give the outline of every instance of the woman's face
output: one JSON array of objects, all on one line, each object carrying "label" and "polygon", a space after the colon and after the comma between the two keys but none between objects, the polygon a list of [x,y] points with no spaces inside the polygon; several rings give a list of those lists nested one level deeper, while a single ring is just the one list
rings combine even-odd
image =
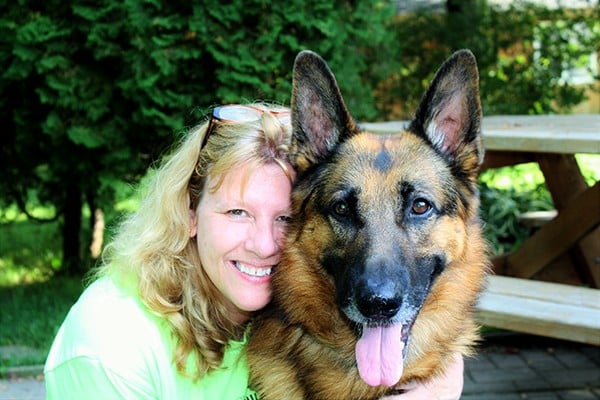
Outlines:
[{"label": "woman's face", "polygon": [[[195,213],[191,213],[191,237],[196,236],[199,254],[204,269],[211,280],[224,296],[235,320],[243,324],[249,317],[249,313],[265,307],[271,298],[270,278],[275,266],[279,263],[282,241],[290,214],[291,181],[279,165],[272,163],[257,167],[250,175],[242,192],[240,189],[248,168],[242,165],[228,173],[216,193],[205,192]],[[212,183],[210,179],[206,182],[206,188],[210,187]]]}]

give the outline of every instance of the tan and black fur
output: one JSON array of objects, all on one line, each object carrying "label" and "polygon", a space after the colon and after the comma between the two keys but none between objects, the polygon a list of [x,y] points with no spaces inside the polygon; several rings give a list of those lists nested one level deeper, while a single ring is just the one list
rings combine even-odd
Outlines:
[{"label": "tan and black fur", "polygon": [[374,399],[392,391],[387,386],[368,386],[358,374],[354,348],[363,327],[401,323],[404,348],[404,368],[400,382],[430,377],[442,371],[451,354],[458,352],[468,354],[479,332],[473,320],[473,308],[487,273],[487,258],[478,211],[477,175],[484,154],[481,135],[481,112],[476,61],[471,52],[463,50],[454,54],[440,67],[407,129],[394,135],[380,135],[362,131],[355,123],[345,105],[334,76],[323,59],[310,51],[301,52],[296,58],[293,75],[292,112],[293,130],[292,159],[297,175],[292,195],[293,218],[281,262],[273,278],[273,302],[252,324],[248,353],[251,381],[263,399]]}]

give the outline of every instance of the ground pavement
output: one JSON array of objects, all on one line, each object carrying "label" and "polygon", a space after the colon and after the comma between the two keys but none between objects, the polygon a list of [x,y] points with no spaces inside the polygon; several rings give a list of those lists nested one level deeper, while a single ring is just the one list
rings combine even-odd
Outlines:
[{"label": "ground pavement", "polygon": [[[461,400],[518,400],[522,399],[545,400],[580,400],[587,399],[600,400],[600,347],[590,346],[532,336],[509,334],[495,336],[487,338],[480,348],[477,356],[467,359],[465,365],[465,385]],[[0,380],[0,400],[45,400],[44,384],[40,366],[28,370],[12,371],[12,375]],[[19,377],[24,374],[30,377]]]}]

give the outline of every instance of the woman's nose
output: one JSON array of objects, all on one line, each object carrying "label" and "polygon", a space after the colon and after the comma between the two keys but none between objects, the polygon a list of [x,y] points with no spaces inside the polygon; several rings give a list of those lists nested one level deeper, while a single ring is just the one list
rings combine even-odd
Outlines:
[{"label": "woman's nose", "polygon": [[280,243],[282,234],[278,230],[272,223],[256,222],[254,227],[247,241],[248,250],[253,252],[262,258],[267,258],[276,255],[280,250]]}]

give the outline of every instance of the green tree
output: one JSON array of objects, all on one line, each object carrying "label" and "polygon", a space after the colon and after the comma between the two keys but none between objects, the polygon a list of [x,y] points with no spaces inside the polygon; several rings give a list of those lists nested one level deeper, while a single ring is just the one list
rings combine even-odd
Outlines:
[{"label": "green tree", "polygon": [[104,0],[96,3],[85,0],[47,1],[15,0],[4,5],[0,20],[0,60],[4,68],[0,81],[0,122],[3,128],[0,162],[3,183],[0,187],[0,205],[17,204],[28,213],[34,205],[52,206],[63,227],[63,271],[81,274],[88,266],[82,262],[82,209],[85,204],[91,210],[111,207],[115,198],[114,181],[136,182],[179,132],[200,120],[214,104],[262,99],[286,103],[290,97],[292,61],[299,50],[307,48],[317,51],[331,62],[356,115],[365,118],[376,116],[369,82],[386,73],[385,67],[371,68],[369,63],[380,64],[376,56],[385,57],[386,35],[391,10],[385,2],[292,0],[285,2],[250,0],[216,1]]},{"label": "green tree", "polygon": [[451,52],[461,48],[470,48],[477,57],[480,74],[480,86],[484,114],[535,114],[567,112],[585,98],[585,87],[565,81],[563,73],[574,68],[590,66],[590,56],[597,56],[600,50],[600,10],[593,0],[588,0],[589,6],[575,9],[562,7],[551,9],[525,1],[508,2],[508,7],[492,6],[485,0],[448,0],[445,12],[432,12],[422,9],[414,13],[398,15],[391,29],[400,45],[398,56],[401,67],[382,82],[378,88],[379,109],[386,119],[408,118],[429,80],[440,64]]}]

